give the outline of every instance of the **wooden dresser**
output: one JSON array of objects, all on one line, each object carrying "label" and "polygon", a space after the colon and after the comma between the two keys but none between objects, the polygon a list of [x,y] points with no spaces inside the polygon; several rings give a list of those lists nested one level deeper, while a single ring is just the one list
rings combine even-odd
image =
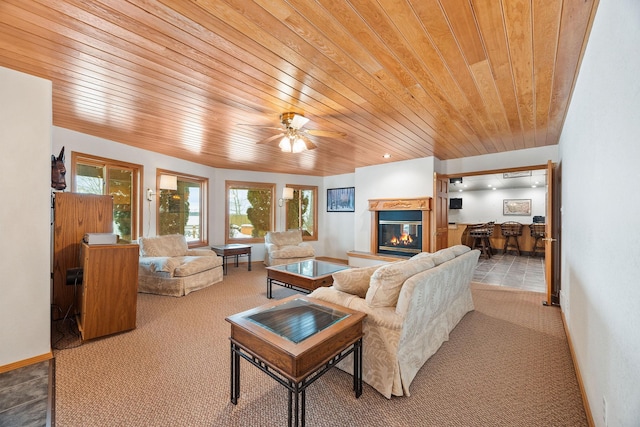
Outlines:
[{"label": "wooden dresser", "polygon": [[137,299],[139,246],[134,244],[92,245],[82,243],[83,281],[78,303],[80,308],[80,313],[78,317],[78,325],[83,341],[136,328],[136,315]]}]

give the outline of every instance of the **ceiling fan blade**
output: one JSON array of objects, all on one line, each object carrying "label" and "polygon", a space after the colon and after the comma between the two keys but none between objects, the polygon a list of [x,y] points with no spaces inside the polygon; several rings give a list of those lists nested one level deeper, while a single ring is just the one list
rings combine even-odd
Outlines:
[{"label": "ceiling fan blade", "polygon": [[302,115],[294,114],[293,118],[291,121],[290,126],[295,129],[300,129],[310,120]]},{"label": "ceiling fan blade", "polygon": [[299,135],[300,137],[304,142],[307,150],[312,150],[317,148],[317,146],[306,137],[303,135]]},{"label": "ceiling fan blade", "polygon": [[258,142],[258,144],[267,144],[275,140],[283,138],[285,135],[284,133],[280,133],[280,134],[275,135]]},{"label": "ceiling fan blade", "polygon": [[306,133],[310,135],[324,137],[346,137],[347,135],[346,133],[337,131],[333,131],[315,130],[310,129],[308,130],[302,130]]}]

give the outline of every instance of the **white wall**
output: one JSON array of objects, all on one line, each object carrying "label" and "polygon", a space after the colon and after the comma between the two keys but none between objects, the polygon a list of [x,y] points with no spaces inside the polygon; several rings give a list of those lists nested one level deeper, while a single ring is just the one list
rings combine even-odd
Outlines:
[{"label": "white wall", "polygon": [[[464,224],[477,223],[482,223],[492,221],[499,223],[510,221],[515,221],[524,224],[531,224],[534,216],[545,216],[546,208],[546,190],[543,186],[539,188],[506,189],[470,191],[466,191],[459,193],[449,193],[450,198],[463,198],[462,209],[449,209],[448,214],[448,221]],[[532,211],[530,216],[507,216],[503,215],[503,199],[531,199],[531,207]]]},{"label": "white wall", "polygon": [[[327,194],[326,189],[334,188],[355,187],[355,174],[346,174],[326,177],[323,180],[325,190],[319,195],[319,221],[322,226],[324,241],[324,255],[330,257],[342,259],[347,259],[346,253],[355,249],[355,235],[354,231],[355,217],[355,212],[327,212]],[[355,197],[356,205],[362,196],[358,188],[355,188]]]},{"label": "white wall", "polygon": [[383,198],[407,198],[432,197],[433,189],[434,157],[428,157],[413,160],[394,162],[367,167],[357,168],[355,174],[356,199],[354,225],[354,249],[358,251],[369,252],[371,241],[371,213],[368,209],[368,200]]},{"label": "white wall", "polygon": [[51,166],[52,85],[49,81],[0,67],[0,138],[4,160],[0,172],[0,181],[5,184],[3,201],[0,205],[0,216],[2,243],[0,247],[0,296],[0,367],[30,359],[37,359],[50,356],[50,271]]},{"label": "white wall", "polygon": [[[594,420],[598,426],[638,426],[640,422],[640,332],[640,246],[637,227],[640,216],[640,199],[634,189],[640,182],[640,80],[637,75],[640,68],[640,3],[636,0],[600,1],[560,142],[560,158],[562,169],[562,251],[561,301]],[[603,400],[607,402],[606,412]]]},{"label": "white wall", "polygon": [[546,146],[499,153],[475,156],[457,159],[445,160],[439,162],[437,172],[450,175],[472,172],[540,165],[546,165],[549,160],[556,162],[558,158],[558,145]]}]

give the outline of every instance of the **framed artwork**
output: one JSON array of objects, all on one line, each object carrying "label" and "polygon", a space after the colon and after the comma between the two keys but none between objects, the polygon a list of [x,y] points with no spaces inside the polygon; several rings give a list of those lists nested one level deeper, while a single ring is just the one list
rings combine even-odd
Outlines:
[{"label": "framed artwork", "polygon": [[503,215],[527,216],[531,216],[531,199],[503,199]]},{"label": "framed artwork", "polygon": [[355,212],[355,187],[347,187],[345,188],[341,188],[327,189],[327,212]]}]

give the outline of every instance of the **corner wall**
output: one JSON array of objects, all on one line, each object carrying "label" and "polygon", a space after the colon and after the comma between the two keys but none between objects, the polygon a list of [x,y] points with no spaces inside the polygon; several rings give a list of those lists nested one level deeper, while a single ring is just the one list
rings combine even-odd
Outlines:
[{"label": "corner wall", "polygon": [[636,187],[640,182],[640,80],[637,75],[640,68],[640,3],[636,0],[600,1],[560,142],[560,159],[562,167],[562,254],[561,301],[594,422],[599,426],[637,426],[640,420],[640,295],[640,246],[638,228],[640,205]]},{"label": "corner wall", "polygon": [[52,86],[49,81],[0,67],[0,141],[2,141],[3,163],[0,169],[0,180],[5,186],[3,200],[0,204],[0,222],[2,226],[2,244],[0,248],[0,269],[2,276],[0,288],[0,371],[8,365],[28,364],[29,360],[46,360],[50,355],[50,273],[51,161]]}]

